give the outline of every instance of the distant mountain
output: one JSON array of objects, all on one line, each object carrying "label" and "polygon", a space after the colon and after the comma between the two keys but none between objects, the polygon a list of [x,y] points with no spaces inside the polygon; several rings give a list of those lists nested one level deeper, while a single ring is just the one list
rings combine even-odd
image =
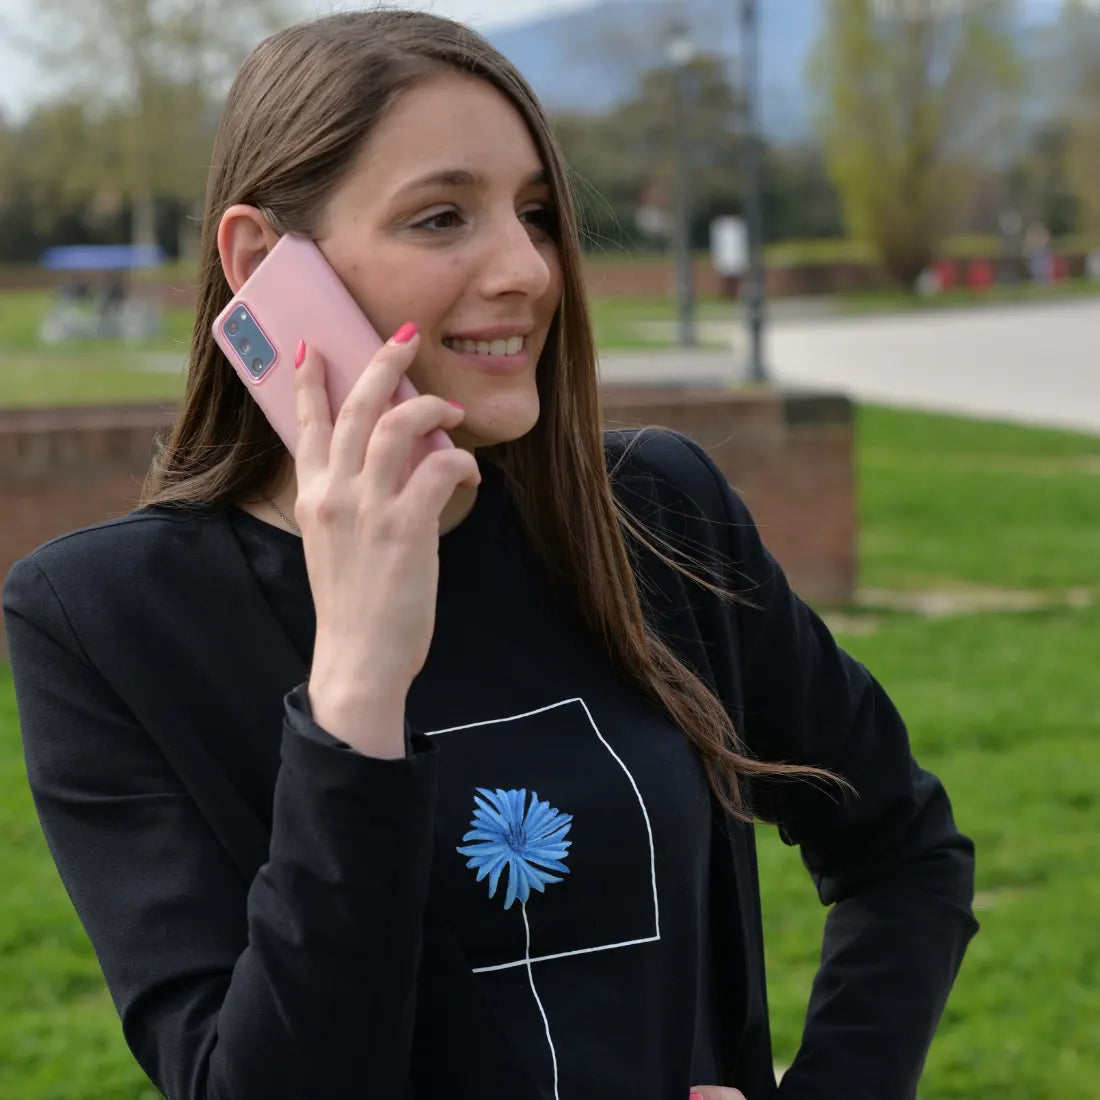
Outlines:
[{"label": "distant mountain", "polygon": [[[734,67],[739,39],[736,1],[701,0],[677,5],[649,0],[604,0],[594,5],[489,32],[485,35],[521,70],[550,110],[602,111],[631,96],[638,72],[666,63],[666,36],[670,11],[684,15],[692,38],[701,48],[726,55]],[[807,129],[808,103],[804,72],[806,60],[820,30],[820,0],[762,0],[761,13],[762,117],[767,132],[794,140]]]},{"label": "distant mountain", "polygon": [[[485,32],[487,38],[519,67],[551,111],[604,111],[632,95],[638,72],[666,63],[666,37],[671,12],[684,21],[697,47],[727,56],[733,77],[739,48],[738,3],[734,0],[693,0],[674,4],[663,0],[603,0],[592,5]],[[786,142],[802,140],[810,134],[813,103],[805,68],[822,28],[824,0],[759,0],[761,61],[761,118],[764,131],[773,141]],[[1029,55],[1044,55],[1050,44],[1043,30],[1057,15],[1059,0],[1023,0],[1020,41]],[[1037,89],[1027,114],[1043,113],[1052,90]]]}]

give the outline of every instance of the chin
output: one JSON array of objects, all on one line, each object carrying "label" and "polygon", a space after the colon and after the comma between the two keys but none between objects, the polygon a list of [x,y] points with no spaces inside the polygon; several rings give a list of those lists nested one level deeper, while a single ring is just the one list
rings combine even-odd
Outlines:
[{"label": "chin", "polygon": [[528,434],[538,422],[539,408],[537,396],[518,402],[509,400],[493,404],[497,407],[475,406],[467,408],[467,415],[459,430],[452,434],[456,445],[475,449],[514,441]]}]

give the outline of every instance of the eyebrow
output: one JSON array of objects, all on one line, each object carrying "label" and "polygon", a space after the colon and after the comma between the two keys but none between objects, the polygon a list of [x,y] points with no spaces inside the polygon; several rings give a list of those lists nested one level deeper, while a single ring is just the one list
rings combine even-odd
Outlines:
[{"label": "eyebrow", "polygon": [[[398,194],[403,196],[409,193],[434,187],[467,188],[485,189],[488,185],[487,177],[481,173],[472,173],[463,169],[445,169],[417,178],[400,188]],[[540,168],[528,176],[523,182],[524,187],[550,184],[549,175],[545,168]]]}]

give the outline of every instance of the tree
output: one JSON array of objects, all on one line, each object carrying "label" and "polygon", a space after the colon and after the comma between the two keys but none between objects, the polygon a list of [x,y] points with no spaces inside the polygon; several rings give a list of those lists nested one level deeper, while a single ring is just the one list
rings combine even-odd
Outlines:
[{"label": "tree", "polygon": [[682,86],[686,99],[685,128],[679,143],[673,116],[675,70],[663,66],[641,73],[635,95],[628,102],[603,115],[563,115],[555,118],[555,127],[576,182],[575,193],[590,243],[626,244],[646,235],[636,224],[636,210],[650,198],[664,204],[672,193],[675,159],[683,148],[690,163],[693,194],[693,237],[696,242],[706,241],[706,228],[713,213],[727,213],[739,203],[737,163],[740,137],[737,94],[728,80],[724,58],[700,52],[687,64]]},{"label": "tree", "polygon": [[192,203],[201,196],[212,122],[230,77],[245,52],[258,38],[288,20],[290,0],[246,0],[226,5],[207,0],[40,0],[36,16],[39,60],[52,72],[68,74],[62,95],[83,104],[89,124],[114,153],[101,175],[101,185],[119,187],[135,214],[133,236],[139,242],[153,239],[156,196]]},{"label": "tree", "polygon": [[1100,247],[1100,12],[1095,4],[1087,4],[1080,0],[1070,0],[1065,5],[1063,22],[1072,71],[1071,97],[1067,107],[1067,174],[1070,188],[1076,201],[1078,228],[1092,247]]},{"label": "tree", "polygon": [[827,0],[826,27],[810,68],[821,106],[816,125],[824,143],[829,171],[840,194],[850,233],[872,245],[885,271],[908,286],[936,255],[937,247],[965,207],[974,175],[1011,116],[1008,99],[1019,85],[1020,68],[1010,31],[1013,4],[1006,0]]},{"label": "tree", "polygon": [[118,226],[102,227],[103,217],[93,217],[97,203],[102,208],[105,194],[98,181],[109,168],[112,152],[81,103],[59,102],[38,107],[22,125],[4,127],[0,147],[0,260],[34,260],[45,246],[64,238],[65,243],[90,243],[96,239],[96,228],[105,228],[110,236]]},{"label": "tree", "polygon": [[1071,127],[1065,119],[1049,119],[1037,124],[1026,147],[1010,171],[1008,182],[1013,207],[1019,211],[1027,222],[1041,221],[1055,237],[1070,234],[1078,225],[1079,207],[1070,178],[1071,150]]},{"label": "tree", "polygon": [[844,235],[844,220],[839,197],[829,177],[822,150],[812,143],[786,146],[769,146],[764,149],[763,190],[762,199],[765,240],[837,238]]}]

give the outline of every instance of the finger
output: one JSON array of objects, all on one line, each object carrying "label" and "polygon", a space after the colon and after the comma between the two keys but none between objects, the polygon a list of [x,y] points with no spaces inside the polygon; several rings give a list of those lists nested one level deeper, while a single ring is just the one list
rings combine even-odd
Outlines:
[{"label": "finger", "polygon": [[302,361],[295,371],[297,430],[295,457],[299,482],[327,465],[332,429],[331,415],[325,377],[325,365],[322,355],[314,349],[306,347]]},{"label": "finger", "polygon": [[414,329],[409,333],[408,326],[403,326],[394,337],[379,349],[356,381],[335,420],[329,454],[330,469],[333,473],[351,476],[362,471],[368,441],[377,422],[393,401],[399,382],[414,359],[420,343],[419,336]]},{"label": "finger", "polygon": [[363,468],[370,492],[391,497],[403,488],[409,476],[416,448],[424,442],[426,436],[437,429],[452,430],[460,424],[465,414],[461,408],[435,396],[425,395],[415,397],[383,413],[368,440]]},{"label": "finger", "polygon": [[744,1095],[739,1089],[719,1086],[693,1086],[690,1091],[690,1100],[746,1100]]},{"label": "finger", "polygon": [[475,484],[481,480],[474,454],[459,448],[450,448],[432,452],[423,459],[412,472],[400,497],[403,506],[420,513],[426,521],[429,517],[436,521],[458,485],[465,483]]}]

